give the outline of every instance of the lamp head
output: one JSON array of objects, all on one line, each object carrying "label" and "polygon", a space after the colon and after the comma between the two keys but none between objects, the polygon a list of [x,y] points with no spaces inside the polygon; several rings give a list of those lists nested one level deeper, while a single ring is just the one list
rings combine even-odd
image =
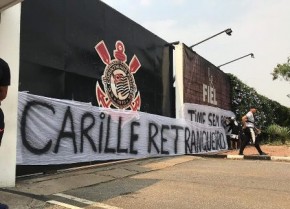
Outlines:
[{"label": "lamp head", "polygon": [[169,43],[169,44],[173,45],[177,45],[181,42],[178,41],[173,42]]},{"label": "lamp head", "polygon": [[168,43],[163,46],[169,46],[174,47],[174,45],[178,45],[180,42],[179,41],[175,41],[175,42]]},{"label": "lamp head", "polygon": [[232,32],[233,31],[229,28],[225,30],[225,33],[230,36]]},{"label": "lamp head", "polygon": [[249,54],[251,55],[251,58],[255,58],[253,53]]}]

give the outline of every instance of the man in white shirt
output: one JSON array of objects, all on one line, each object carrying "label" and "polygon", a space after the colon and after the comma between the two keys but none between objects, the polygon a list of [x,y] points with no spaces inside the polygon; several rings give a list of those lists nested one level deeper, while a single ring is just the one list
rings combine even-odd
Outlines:
[{"label": "man in white shirt", "polygon": [[[255,120],[254,115],[257,111],[257,109],[255,106],[251,106],[250,109],[250,110],[247,114],[242,117],[243,133],[242,141],[239,153],[239,155],[243,155],[244,148],[245,148],[250,141],[254,144],[256,148],[260,155],[267,155],[261,149],[259,145],[259,140],[256,139],[256,134],[257,133],[260,133],[260,130],[255,127]],[[254,132],[256,131],[256,133]]]}]

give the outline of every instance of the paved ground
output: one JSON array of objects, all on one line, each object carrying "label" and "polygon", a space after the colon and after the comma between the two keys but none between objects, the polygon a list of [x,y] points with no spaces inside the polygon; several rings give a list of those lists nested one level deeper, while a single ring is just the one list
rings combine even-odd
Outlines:
[{"label": "paved ground", "polygon": [[149,208],[154,209],[168,208],[189,209],[194,208],[209,209],[213,208],[220,209],[261,209],[278,209],[289,209],[290,201],[290,163],[260,160],[233,160],[222,158],[206,158],[191,156],[178,156],[174,157],[154,158],[98,166],[94,166],[51,175],[45,175],[18,179],[16,188],[8,188],[0,189],[0,201],[7,203],[11,209],[39,209],[43,208],[56,209],[63,209],[67,208],[76,209],[84,208],[89,209],[98,209],[102,208],[113,209]]}]

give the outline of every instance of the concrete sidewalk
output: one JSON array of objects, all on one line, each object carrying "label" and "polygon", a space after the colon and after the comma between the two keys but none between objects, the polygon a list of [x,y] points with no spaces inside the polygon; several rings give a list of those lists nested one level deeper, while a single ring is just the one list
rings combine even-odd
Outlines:
[{"label": "concrete sidewalk", "polygon": [[[177,164],[199,158],[200,157],[186,156],[182,156],[176,156],[157,158],[134,159],[93,165],[58,171],[57,173],[48,175],[39,175],[17,178],[16,183],[16,187],[10,188],[0,188],[0,202],[9,206],[9,209],[41,209],[45,208],[54,209],[69,208],[71,207],[57,206],[49,203],[52,198],[56,195],[65,191],[76,189],[111,181],[121,178],[127,177],[138,174],[173,166]],[[83,204],[78,208],[85,208]],[[97,209],[101,207],[93,207]]]}]

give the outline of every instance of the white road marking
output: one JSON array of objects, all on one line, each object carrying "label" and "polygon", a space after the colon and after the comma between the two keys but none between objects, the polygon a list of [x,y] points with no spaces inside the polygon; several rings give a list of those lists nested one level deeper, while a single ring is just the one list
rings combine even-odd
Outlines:
[{"label": "white road marking", "polygon": [[95,202],[88,200],[80,198],[65,194],[61,193],[57,193],[53,195],[61,197],[68,199],[83,203],[89,205],[91,205],[95,203]]},{"label": "white road marking", "polygon": [[57,193],[53,195],[61,197],[68,199],[82,203],[89,205],[90,205],[106,209],[123,209],[118,207],[108,205],[103,203],[97,202],[95,202],[81,198],[76,197],[69,195],[61,193]]},{"label": "white road marking", "polygon": [[82,208],[75,206],[64,203],[57,201],[53,200],[50,200],[46,202],[48,203],[60,206],[71,209],[82,209]]},{"label": "white road marking", "polygon": [[118,207],[112,206],[98,202],[96,202],[91,206],[95,206],[100,208],[111,209],[123,209]]}]

